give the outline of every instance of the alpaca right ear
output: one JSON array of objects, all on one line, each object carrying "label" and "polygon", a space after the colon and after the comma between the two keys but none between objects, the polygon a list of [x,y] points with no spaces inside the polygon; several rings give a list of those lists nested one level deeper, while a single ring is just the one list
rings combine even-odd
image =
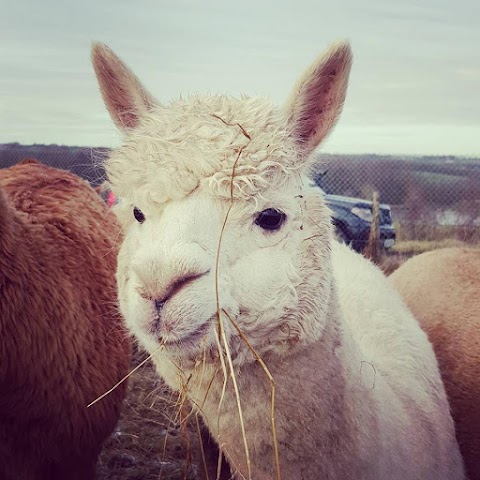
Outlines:
[{"label": "alpaca right ear", "polygon": [[158,103],[143,86],[139,80],[133,73],[110,48],[103,44],[95,42],[92,46],[91,56],[93,65],[104,102],[114,122],[119,129],[123,131],[136,128],[144,115],[153,109]]},{"label": "alpaca right ear", "polygon": [[291,129],[297,143],[301,149],[304,156],[308,156],[330,132],[334,126],[342,110],[346,94],[352,59],[351,49],[347,42],[340,42],[333,45],[315,62],[310,67],[299,80],[285,108]]}]

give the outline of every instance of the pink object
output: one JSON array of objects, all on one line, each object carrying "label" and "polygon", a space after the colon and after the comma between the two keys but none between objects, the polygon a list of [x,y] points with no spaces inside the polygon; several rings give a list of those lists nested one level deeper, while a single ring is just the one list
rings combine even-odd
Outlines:
[{"label": "pink object", "polygon": [[107,203],[109,207],[112,207],[115,203],[115,195],[111,190],[108,195]]}]

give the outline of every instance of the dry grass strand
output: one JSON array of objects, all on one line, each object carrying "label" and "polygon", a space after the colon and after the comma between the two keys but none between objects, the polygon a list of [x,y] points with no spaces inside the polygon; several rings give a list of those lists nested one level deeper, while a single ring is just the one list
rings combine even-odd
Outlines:
[{"label": "dry grass strand", "polygon": [[125,376],[110,389],[86,406],[89,408],[104,398],[116,389],[120,385],[125,381],[140,368],[158,353],[164,346],[162,343],[158,348],[138,365]]}]

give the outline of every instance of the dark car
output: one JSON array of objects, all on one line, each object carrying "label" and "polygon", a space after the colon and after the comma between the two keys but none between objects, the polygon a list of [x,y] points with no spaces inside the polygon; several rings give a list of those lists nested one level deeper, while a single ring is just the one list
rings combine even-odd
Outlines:
[{"label": "dark car", "polygon": [[[337,195],[325,194],[326,202],[332,212],[332,219],[336,228],[337,238],[345,243],[351,245],[353,249],[359,252],[363,252],[368,240],[372,219],[372,202],[367,200]],[[386,249],[390,248],[395,244],[396,234],[392,221],[391,209],[389,205],[385,204],[379,204],[379,238],[380,246]]]}]

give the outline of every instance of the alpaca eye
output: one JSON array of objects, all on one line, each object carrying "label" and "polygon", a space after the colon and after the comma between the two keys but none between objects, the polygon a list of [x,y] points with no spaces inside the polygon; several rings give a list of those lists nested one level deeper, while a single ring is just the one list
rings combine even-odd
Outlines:
[{"label": "alpaca eye", "polygon": [[135,218],[139,223],[143,223],[145,221],[145,217],[141,210],[136,207],[134,207],[133,212]]},{"label": "alpaca eye", "polygon": [[285,221],[286,217],[284,213],[279,211],[272,208],[269,208],[259,213],[255,221],[256,224],[265,230],[270,230],[270,231],[279,229]]}]

